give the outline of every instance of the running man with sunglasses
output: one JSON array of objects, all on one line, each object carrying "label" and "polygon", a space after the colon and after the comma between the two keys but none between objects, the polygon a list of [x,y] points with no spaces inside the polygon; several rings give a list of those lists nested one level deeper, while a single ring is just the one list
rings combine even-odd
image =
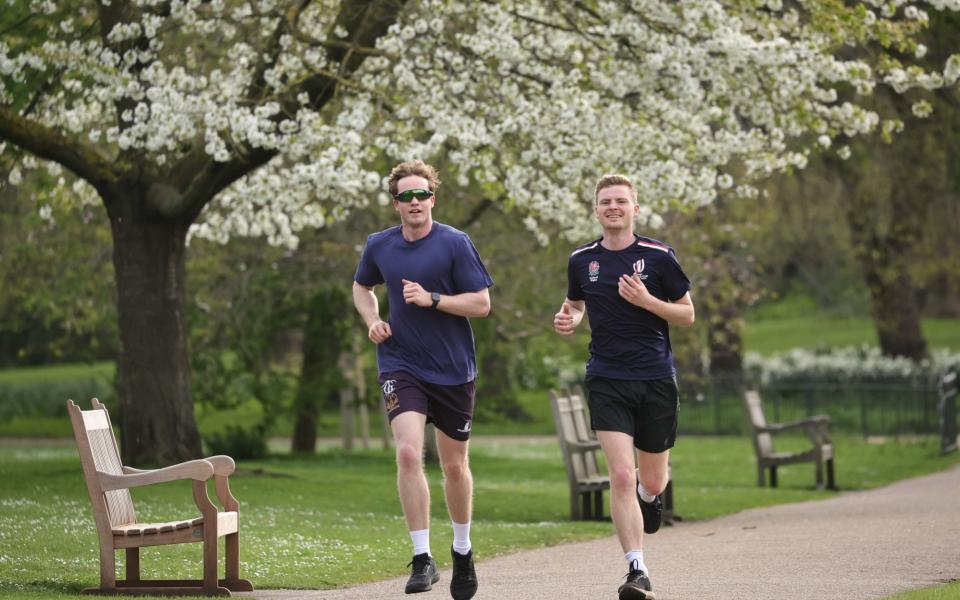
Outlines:
[{"label": "running man with sunglasses", "polygon": [[[429,546],[429,490],[422,464],[425,424],[434,422],[438,452],[444,477],[444,493],[455,536],[451,550],[454,568],[449,590],[454,600],[472,599],[478,587],[469,535],[472,509],[472,477],[468,463],[468,446],[474,410],[476,366],[473,334],[468,318],[488,316],[491,304],[488,288],[494,284],[467,233],[432,220],[439,178],[434,168],[418,160],[399,164],[389,173],[388,186],[402,224],[368,236],[352,285],[354,304],[368,328],[368,336],[377,346],[379,381],[395,441],[399,495],[413,546],[412,573],[405,587],[406,594],[429,591],[440,577]],[[382,321],[374,286],[385,283],[390,317]]]},{"label": "running man with sunglasses", "polygon": [[[668,482],[668,454],[676,439],[679,400],[668,325],[691,326],[695,318],[689,283],[672,248],[661,242],[634,234],[634,219],[639,213],[636,189],[626,176],[612,174],[601,177],[595,188],[595,214],[603,230],[601,238],[574,249],[568,261],[568,292],[559,312],[554,317],[555,332],[571,336],[587,312],[591,329],[590,355],[585,373],[591,422],[606,457],[611,483],[611,516],[628,565],[627,581],[618,588],[619,600],[648,600],[654,598],[642,549],[643,533],[654,534],[661,526],[662,505],[659,496]],[[640,472],[635,471],[635,453]]]}]

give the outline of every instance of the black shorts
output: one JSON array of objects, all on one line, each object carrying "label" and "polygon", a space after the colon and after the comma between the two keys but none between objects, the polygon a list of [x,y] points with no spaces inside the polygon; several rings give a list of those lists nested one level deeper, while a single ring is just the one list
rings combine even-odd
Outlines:
[{"label": "black shorts", "polygon": [[596,431],[617,431],[633,436],[635,448],[646,452],[659,453],[674,447],[677,433],[679,405],[678,387],[675,378],[653,380],[617,380],[590,375],[585,380],[588,396],[588,404],[591,415],[591,426]]},{"label": "black shorts", "polygon": [[441,385],[422,381],[404,370],[380,374],[378,380],[382,389],[386,413],[390,421],[403,412],[412,411],[426,415],[428,423],[432,423],[447,436],[460,441],[467,441],[470,435],[475,404],[475,381],[457,385]]}]

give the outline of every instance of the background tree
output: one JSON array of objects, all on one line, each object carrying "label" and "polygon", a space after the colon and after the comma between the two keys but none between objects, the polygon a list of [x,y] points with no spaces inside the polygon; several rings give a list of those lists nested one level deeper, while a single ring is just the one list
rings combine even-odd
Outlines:
[{"label": "background tree", "polygon": [[[111,224],[119,319],[118,387],[124,460],[133,464],[181,459],[199,454],[200,442],[193,419],[185,328],[185,239],[194,224],[198,235],[224,241],[232,235],[259,235],[293,248],[298,231],[344,218],[382,188],[376,158],[427,157],[445,150],[465,183],[487,182],[541,239],[543,223],[557,223],[569,238],[590,235],[594,225],[584,217],[584,190],[613,163],[641,183],[648,214],[676,204],[704,204],[735,183],[723,167],[735,162],[748,181],[807,161],[808,132],[868,133],[882,120],[877,113],[837,101],[836,86],[849,84],[866,93],[883,80],[895,81],[900,92],[932,82],[928,75],[884,54],[853,59],[837,58],[837,48],[876,41],[880,48],[909,53],[925,20],[915,5],[900,12],[822,2],[786,7],[779,3],[654,2],[641,10],[628,3],[472,2],[371,0],[250,2],[25,0],[8,4],[0,24],[0,152],[27,152],[65,167],[86,183],[78,193],[101,200]],[[953,85],[960,76],[960,57],[950,57],[939,83]]]},{"label": "background tree", "polygon": [[56,198],[62,192],[49,182],[38,178],[15,188],[0,189],[0,365],[9,366],[36,364],[60,360],[64,357],[89,360],[111,358],[115,355],[116,317],[115,289],[110,261],[109,230],[102,225],[102,206],[66,206]]}]

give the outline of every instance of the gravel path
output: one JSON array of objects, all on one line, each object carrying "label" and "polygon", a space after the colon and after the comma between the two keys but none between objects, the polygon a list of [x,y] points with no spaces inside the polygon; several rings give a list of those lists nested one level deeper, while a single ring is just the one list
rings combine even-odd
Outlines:
[{"label": "gravel path", "polygon": [[[645,552],[657,600],[690,600],[708,598],[759,600],[862,600],[883,598],[898,592],[960,578],[960,466],[939,473],[902,481],[876,490],[843,493],[826,500],[750,510],[704,522],[677,524],[645,539]],[[587,600],[616,598],[616,590],[626,570],[617,539],[610,537],[593,541],[563,545],[484,560],[478,563],[479,592],[475,598],[505,600],[553,599]],[[367,600],[403,598],[405,577],[337,590],[263,590],[247,595],[266,600]],[[449,569],[431,592],[409,597],[417,600],[448,599]]]}]

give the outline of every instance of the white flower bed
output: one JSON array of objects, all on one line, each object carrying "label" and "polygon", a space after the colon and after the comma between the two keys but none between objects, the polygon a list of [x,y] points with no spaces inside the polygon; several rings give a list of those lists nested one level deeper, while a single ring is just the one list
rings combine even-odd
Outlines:
[{"label": "white flower bed", "polygon": [[879,348],[865,345],[819,350],[799,348],[765,358],[755,353],[747,353],[744,362],[745,370],[751,378],[765,386],[794,383],[900,383],[914,385],[932,383],[947,370],[960,368],[960,354],[946,349],[937,349],[930,352],[931,358],[920,361],[883,356]]}]

